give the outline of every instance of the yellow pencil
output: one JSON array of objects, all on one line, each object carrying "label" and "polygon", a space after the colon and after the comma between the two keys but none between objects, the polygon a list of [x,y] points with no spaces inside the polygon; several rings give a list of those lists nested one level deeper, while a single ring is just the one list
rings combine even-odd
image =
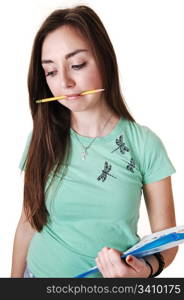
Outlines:
[{"label": "yellow pencil", "polygon": [[60,96],[56,97],[46,98],[44,99],[36,100],[36,103],[48,102],[49,101],[60,100],[66,98],[66,96]]},{"label": "yellow pencil", "polygon": [[81,93],[80,95],[85,95],[95,93],[102,91],[104,91],[104,89],[95,89],[93,90],[89,90]]},{"label": "yellow pencil", "polygon": [[[67,96],[63,95],[61,96],[48,98],[37,100],[36,99],[36,103],[41,103],[51,101],[57,100],[61,100],[67,98]],[[95,89],[93,90],[88,90],[81,93],[80,95],[85,95],[95,93],[102,91],[104,91],[104,89]]]}]

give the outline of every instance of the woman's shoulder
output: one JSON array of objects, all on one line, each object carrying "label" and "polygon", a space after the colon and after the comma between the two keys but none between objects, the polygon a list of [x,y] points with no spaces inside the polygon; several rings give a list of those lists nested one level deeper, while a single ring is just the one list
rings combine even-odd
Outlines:
[{"label": "woman's shoulder", "polygon": [[138,142],[140,146],[141,144],[150,141],[148,142],[160,141],[160,137],[149,127],[145,125],[143,125],[137,122],[128,120],[125,120],[124,129],[125,129],[124,131],[127,139],[137,142]]},{"label": "woman's shoulder", "polygon": [[126,121],[124,133],[124,139],[127,143],[131,150],[131,154],[135,159],[140,170],[142,174],[144,183],[150,183],[161,179],[165,177],[169,176],[175,172],[175,169],[170,160],[166,149],[163,142],[159,136],[151,129],[147,126],[139,124],[140,123],[130,121]]},{"label": "woman's shoulder", "polygon": [[123,136],[124,140],[127,145],[131,150],[132,154],[133,155],[138,159],[136,160],[140,160],[140,165],[147,158],[145,157],[149,157],[154,153],[159,153],[159,151],[163,151],[164,147],[163,143],[159,136],[151,129],[148,126],[140,124],[140,123],[127,120],[125,126],[124,124]]}]

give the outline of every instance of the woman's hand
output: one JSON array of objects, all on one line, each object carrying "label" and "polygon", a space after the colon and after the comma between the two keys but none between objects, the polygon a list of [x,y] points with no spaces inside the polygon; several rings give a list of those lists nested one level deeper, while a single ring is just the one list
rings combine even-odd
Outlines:
[{"label": "woman's hand", "polygon": [[105,247],[99,252],[98,251],[98,255],[95,260],[98,268],[99,270],[102,274],[104,278],[121,278],[125,277],[130,278],[136,277],[141,278],[147,278],[150,274],[150,268],[143,259],[138,259],[132,255],[128,255],[126,258],[126,262],[121,259],[122,254],[119,250],[111,248]]}]

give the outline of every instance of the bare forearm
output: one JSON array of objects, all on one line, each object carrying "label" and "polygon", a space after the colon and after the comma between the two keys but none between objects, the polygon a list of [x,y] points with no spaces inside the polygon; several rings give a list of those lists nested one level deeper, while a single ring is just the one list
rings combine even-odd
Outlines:
[{"label": "bare forearm", "polygon": [[26,264],[26,258],[29,245],[35,231],[31,230],[24,225],[19,225],[17,228],[15,235],[13,248],[12,263],[11,277],[23,277],[24,272]]},{"label": "bare forearm", "polygon": [[[161,253],[163,257],[165,265],[164,268],[168,267],[171,264],[175,257],[177,253],[178,249],[178,247],[173,247],[173,248],[166,250],[162,251]],[[146,257],[146,259],[152,266],[153,270],[153,274],[156,273],[159,267],[159,264],[157,258],[153,255]]]},{"label": "bare forearm", "polygon": [[178,247],[174,247],[172,248],[161,252],[161,253],[164,258],[165,264],[165,268],[169,266],[171,264],[175,257],[177,253],[178,249]]}]

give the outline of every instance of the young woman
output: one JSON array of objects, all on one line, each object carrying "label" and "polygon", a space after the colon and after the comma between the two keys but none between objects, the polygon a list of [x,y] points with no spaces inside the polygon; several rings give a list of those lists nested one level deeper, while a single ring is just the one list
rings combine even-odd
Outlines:
[{"label": "young woman", "polygon": [[[137,123],[128,111],[120,90],[116,58],[113,48],[103,24],[93,10],[86,6],[78,6],[73,8],[54,11],[44,22],[36,35],[33,47],[28,76],[29,99],[33,122],[33,129],[29,135],[19,167],[24,171],[24,201],[21,215],[15,235],[12,264],[12,277],[74,277],[96,265],[100,271],[87,276],[92,277],[149,277],[156,276],[173,261],[177,251],[176,247],[142,259],[131,256],[122,261],[121,254],[140,240],[137,231],[141,196],[143,192],[148,212],[152,232],[162,230],[176,225],[170,176],[175,170],[159,137],[148,128]],[[66,94],[65,99],[37,104],[36,100]],[[104,89],[102,92],[80,96],[82,92],[95,89]]]}]

